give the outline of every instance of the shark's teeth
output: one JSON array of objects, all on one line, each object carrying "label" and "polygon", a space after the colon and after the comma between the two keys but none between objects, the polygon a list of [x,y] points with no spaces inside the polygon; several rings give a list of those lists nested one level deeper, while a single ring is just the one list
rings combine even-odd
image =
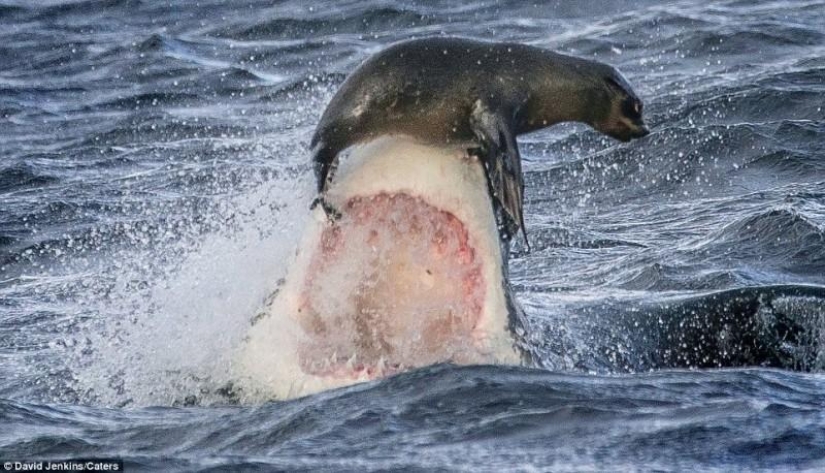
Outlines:
[{"label": "shark's teeth", "polygon": [[362,381],[370,380],[395,374],[402,372],[407,369],[405,365],[394,361],[390,358],[383,355],[373,361],[366,362],[361,358],[357,352],[349,355],[349,357],[339,355],[338,351],[334,351],[329,356],[307,362],[308,368],[320,376],[339,376]]},{"label": "shark's teeth", "polygon": [[346,368],[349,370],[354,370],[356,362],[357,362],[357,354],[353,354],[347,361],[346,364]]}]

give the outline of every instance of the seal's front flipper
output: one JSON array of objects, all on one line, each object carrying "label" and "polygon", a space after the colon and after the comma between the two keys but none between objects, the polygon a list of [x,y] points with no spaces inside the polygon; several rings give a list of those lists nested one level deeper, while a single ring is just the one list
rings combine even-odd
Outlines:
[{"label": "seal's front flipper", "polygon": [[322,141],[314,146],[312,153],[312,161],[316,180],[317,190],[319,194],[323,194],[331,181],[337,166],[337,158],[338,150],[328,146]]},{"label": "seal's front flipper", "polygon": [[528,252],[530,248],[523,219],[523,178],[519,153],[515,137],[510,124],[505,121],[505,114],[495,112],[479,99],[475,105],[470,118],[470,125],[481,146],[481,157],[484,164],[487,177],[494,199],[498,200],[515,227],[513,233],[521,229]]},{"label": "seal's front flipper", "polygon": [[333,148],[326,146],[322,140],[314,146],[312,160],[316,178],[317,191],[319,195],[314,199],[310,205],[310,211],[320,205],[326,214],[329,220],[333,222],[341,217],[341,213],[323,197],[331,181],[337,166],[337,151]]}]

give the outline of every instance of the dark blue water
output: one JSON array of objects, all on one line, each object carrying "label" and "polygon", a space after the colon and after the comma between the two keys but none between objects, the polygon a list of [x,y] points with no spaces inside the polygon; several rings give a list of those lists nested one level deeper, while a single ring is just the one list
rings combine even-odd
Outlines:
[{"label": "dark blue water", "polygon": [[[264,2],[45,1],[39,3],[4,0],[0,10],[0,460],[103,456],[124,458],[132,471],[364,470],[571,471],[825,471],[825,209],[825,1],[796,1],[472,3]],[[294,401],[270,401],[233,385],[232,354],[281,277],[302,229],[312,188],[306,145],[323,108],[345,76],[365,57],[397,39],[442,34],[522,42],[608,62],[620,68],[645,101],[651,136],[621,145],[583,126],[560,126],[519,140],[526,171],[526,220],[534,251],[512,258],[512,283],[527,314],[527,341],[541,368],[439,366]]]}]

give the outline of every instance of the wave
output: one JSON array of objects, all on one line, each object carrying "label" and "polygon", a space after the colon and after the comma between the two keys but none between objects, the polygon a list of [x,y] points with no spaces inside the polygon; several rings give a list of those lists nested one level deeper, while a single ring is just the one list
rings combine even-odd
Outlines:
[{"label": "wave", "polygon": [[49,185],[59,181],[58,178],[41,173],[34,167],[24,164],[19,164],[0,169],[0,192],[6,193],[26,189],[30,189]]},{"label": "wave", "polygon": [[654,47],[660,47],[667,51],[680,51],[689,57],[708,58],[722,55],[739,56],[757,54],[764,54],[772,50],[784,50],[790,46],[795,47],[802,47],[822,44],[825,37],[821,31],[800,26],[792,26],[775,23],[765,23],[757,22],[738,26],[731,26],[706,30],[692,30],[686,31],[664,41],[657,42]]},{"label": "wave", "polygon": [[792,209],[771,209],[733,222],[722,229],[706,244],[696,250],[697,254],[707,258],[725,261],[732,265],[738,265],[750,263],[765,268],[777,267],[790,274],[810,274],[814,276],[825,274],[825,231],[802,214]]},{"label": "wave", "polygon": [[66,405],[49,406],[0,400],[0,417],[12,432],[25,433],[3,437],[0,446],[8,457],[92,457],[117,450],[127,469],[168,469],[189,471],[281,469],[292,470],[335,468],[344,471],[419,469],[454,469],[459,457],[464,467],[478,471],[502,471],[517,467],[565,471],[629,469],[725,471],[733,465],[752,471],[771,471],[793,462],[794,467],[816,469],[825,463],[821,420],[823,380],[763,369],[694,372],[678,371],[604,377],[550,373],[538,370],[498,367],[457,367],[441,365],[405,373],[391,378],[292,401],[245,407],[111,409]]},{"label": "wave", "polygon": [[245,41],[281,39],[310,38],[324,34],[358,34],[368,27],[372,31],[390,30],[425,25],[431,21],[427,15],[411,10],[387,6],[381,6],[364,9],[359,8],[344,12],[333,7],[332,12],[322,11],[312,14],[313,9],[310,8],[311,19],[295,17],[286,17],[267,19],[251,26],[245,24],[237,26],[221,26],[210,31],[211,36]]}]

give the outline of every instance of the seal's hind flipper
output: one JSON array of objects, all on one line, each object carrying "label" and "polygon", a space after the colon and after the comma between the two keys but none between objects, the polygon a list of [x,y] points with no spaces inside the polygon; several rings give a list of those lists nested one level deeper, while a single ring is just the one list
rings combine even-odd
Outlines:
[{"label": "seal's hind flipper", "polygon": [[325,213],[329,221],[333,223],[341,218],[342,216],[341,212],[333,205],[327,201],[323,195],[320,195],[314,199],[310,205],[310,210],[314,210],[319,204]]},{"label": "seal's hind flipper", "polygon": [[479,99],[473,109],[470,119],[470,124],[473,131],[480,143],[482,160],[490,187],[494,199],[498,201],[515,227],[512,234],[521,229],[528,252],[530,248],[523,219],[523,178],[521,167],[520,157],[512,127],[506,122],[504,114],[495,112]]}]

